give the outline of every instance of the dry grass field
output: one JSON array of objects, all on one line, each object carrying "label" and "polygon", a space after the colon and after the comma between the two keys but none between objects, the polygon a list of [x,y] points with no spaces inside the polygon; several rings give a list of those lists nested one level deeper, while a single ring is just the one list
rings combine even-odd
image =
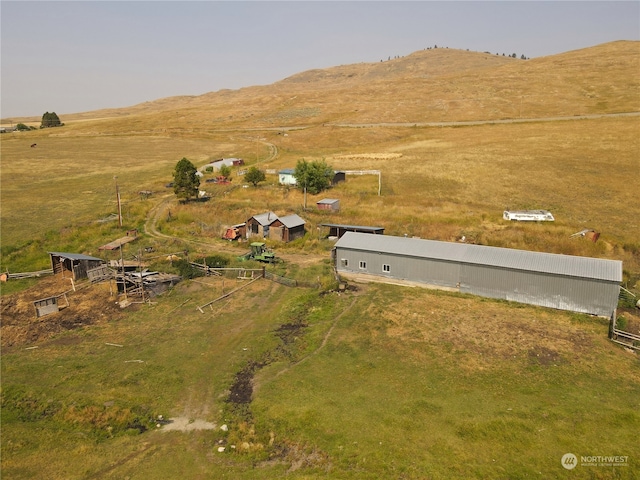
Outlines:
[{"label": "dry grass field", "polygon": [[[357,285],[345,292],[330,291],[333,281],[328,257],[332,245],[318,225],[325,222],[385,227],[385,233],[524,249],[623,260],[624,286],[640,296],[640,42],[615,42],[531,61],[439,47],[376,64],[355,64],[301,73],[271,85],[159,100],[123,109],[60,115],[64,127],[1,135],[1,272],[31,271],[49,267],[48,251],[70,251],[111,258],[97,247],[137,227],[141,239],[124,250],[128,258],[147,245],[158,253],[188,251],[191,259],[219,253],[233,259],[247,248],[221,240],[222,229],[265,211],[303,216],[308,235],[287,245],[271,244],[285,262],[273,268],[303,285],[294,289],[261,280],[202,313],[195,308],[244,283],[235,277],[186,280],[151,303],[120,310],[105,290],[70,294],[71,307],[49,320],[28,320],[32,300],[68,287],[68,282],[11,281],[3,286],[2,472],[9,478],[96,479],[121,478],[416,478],[637,478],[640,383],[640,357],[608,341],[605,319],[449,293],[387,285]],[[305,198],[298,189],[279,186],[275,174],[257,187],[245,186],[236,168],[228,186],[201,182],[210,200],[180,204],[166,185],[182,156],[199,166],[221,157],[238,157],[263,169],[294,168],[298,160],[324,160],[336,170],[380,170],[381,194],[376,175],[352,176],[328,191]],[[562,469],[559,458],[566,453],[629,456],[628,467]],[[159,415],[215,423],[215,431],[164,432],[154,424]],[[501,220],[505,209],[550,209],[557,221],[522,225]],[[124,226],[97,222],[116,212],[115,177],[122,197]],[[340,213],[318,212],[314,203],[325,197],[341,199]],[[601,232],[597,242],[570,236],[586,227]],[[640,321],[632,309],[619,310],[634,329]],[[246,403],[232,400],[240,384],[250,396]],[[160,257],[150,267],[170,270],[174,267]],[[39,124],[37,118],[6,121]]]}]

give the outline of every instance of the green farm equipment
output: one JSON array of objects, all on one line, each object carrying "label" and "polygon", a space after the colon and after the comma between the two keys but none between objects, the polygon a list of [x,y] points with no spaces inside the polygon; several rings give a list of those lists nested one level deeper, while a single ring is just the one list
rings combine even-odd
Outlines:
[{"label": "green farm equipment", "polygon": [[274,253],[267,248],[265,242],[254,242],[250,244],[251,251],[244,255],[238,258],[241,260],[254,260],[267,263],[276,263],[276,257]]}]

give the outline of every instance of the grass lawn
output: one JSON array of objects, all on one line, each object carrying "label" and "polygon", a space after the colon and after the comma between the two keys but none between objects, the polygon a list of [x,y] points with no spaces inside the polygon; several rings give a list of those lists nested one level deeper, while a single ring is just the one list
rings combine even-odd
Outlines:
[{"label": "grass lawn", "polygon": [[[33,350],[15,347],[3,353],[3,474],[9,478],[31,478],[46,470],[51,478],[212,478],[401,478],[636,478],[640,449],[636,440],[640,419],[640,360],[607,340],[607,322],[592,317],[421,289],[368,284],[356,292],[319,296],[317,292],[286,288],[262,280],[203,314],[194,307],[213,298],[217,288],[189,281],[153,307],[143,307],[125,320],[63,334]],[[229,431],[162,432],[155,429],[140,434],[133,429],[112,433],[80,407],[92,406],[100,412],[130,409],[167,417],[184,416],[229,425]],[[252,361],[262,363],[255,371],[252,402],[235,406],[227,401],[236,373]],[[627,467],[579,467],[569,472],[559,464],[563,454],[629,456]],[[301,324],[294,336],[281,336],[284,325]]]}]

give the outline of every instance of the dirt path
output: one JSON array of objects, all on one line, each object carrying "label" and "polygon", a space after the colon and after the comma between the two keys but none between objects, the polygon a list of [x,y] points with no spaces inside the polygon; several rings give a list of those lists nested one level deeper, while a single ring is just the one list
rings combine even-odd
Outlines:
[{"label": "dirt path", "polygon": [[[352,302],[337,315],[334,319],[331,326],[325,335],[322,342],[318,348],[296,362],[287,366],[281,370],[277,372],[273,378],[276,378],[286,373],[298,365],[306,361],[319,353],[326,345],[333,332],[341,318],[353,307],[358,299],[358,294],[352,300]],[[262,383],[254,379],[252,393],[256,394]]]},{"label": "dirt path", "polygon": [[595,114],[551,117],[529,118],[498,119],[492,120],[464,121],[438,122],[415,122],[395,123],[391,122],[381,123],[354,124],[332,123],[326,123],[325,126],[338,127],[366,128],[379,127],[435,127],[458,126],[472,126],[492,124],[507,124],[520,123],[561,121],[608,118],[635,116],[640,116],[640,112],[623,112],[625,113],[603,114]]}]

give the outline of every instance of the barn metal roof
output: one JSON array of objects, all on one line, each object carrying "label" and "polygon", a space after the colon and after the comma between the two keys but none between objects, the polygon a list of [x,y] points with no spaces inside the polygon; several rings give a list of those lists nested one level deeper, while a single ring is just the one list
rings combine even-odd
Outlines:
[{"label": "barn metal roof", "polygon": [[335,244],[336,248],[342,248],[366,251],[371,251],[439,260],[482,265],[576,277],[597,279],[614,282],[622,282],[622,261],[520,250],[486,246],[382,235],[372,235],[353,232],[347,232]]},{"label": "barn metal roof", "polygon": [[287,216],[277,218],[288,228],[293,228],[298,226],[303,225],[306,223],[301,217],[296,214],[292,214]]},{"label": "barn metal roof", "polygon": [[269,225],[279,218],[278,217],[275,213],[270,211],[271,212],[266,212],[261,214],[255,215],[251,218],[254,218],[260,225],[265,226]]},{"label": "barn metal roof", "polygon": [[72,260],[86,260],[99,261],[103,261],[102,259],[86,255],[74,253],[52,252],[48,252],[50,255],[55,256],[61,257]]}]

